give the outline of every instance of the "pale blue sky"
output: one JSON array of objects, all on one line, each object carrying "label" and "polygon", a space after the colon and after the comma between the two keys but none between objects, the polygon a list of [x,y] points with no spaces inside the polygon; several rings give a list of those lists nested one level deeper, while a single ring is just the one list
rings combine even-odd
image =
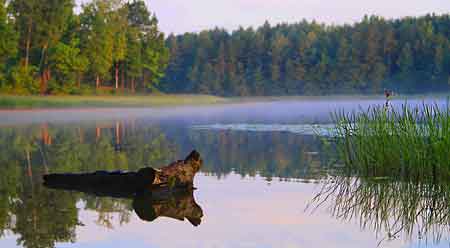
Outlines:
[{"label": "pale blue sky", "polygon": [[[240,25],[244,27],[262,25],[266,19],[273,24],[284,22],[292,23],[297,22],[304,18],[308,20],[314,20],[331,24],[351,23],[359,20],[366,14],[375,14],[390,18],[422,15],[433,12],[437,14],[450,13],[450,0],[145,0],[150,9],[155,12],[160,22],[160,28],[166,33],[174,33],[195,32],[219,26],[230,30],[237,29]],[[90,0],[76,0],[85,2]]]}]

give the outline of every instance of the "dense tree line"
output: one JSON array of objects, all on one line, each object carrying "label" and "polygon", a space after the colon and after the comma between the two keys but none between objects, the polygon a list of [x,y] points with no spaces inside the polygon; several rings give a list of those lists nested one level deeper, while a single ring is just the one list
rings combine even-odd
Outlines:
[{"label": "dense tree line", "polygon": [[351,25],[331,26],[305,21],[294,24],[281,24],[274,26],[267,23],[257,29],[249,28],[241,28],[231,33],[217,28],[213,30],[168,37],[166,41],[171,57],[163,83],[163,89],[169,92],[179,92],[202,93],[222,95],[305,95],[338,93],[374,93],[381,92],[385,86],[405,93],[444,90],[449,89],[450,77],[450,15],[429,15],[421,17],[408,17],[400,19],[388,20],[375,16],[366,17],[361,21]]},{"label": "dense tree line", "polygon": [[170,93],[203,93],[227,96],[264,95],[305,95],[353,93],[376,93],[387,87],[405,93],[448,90],[450,81],[450,15],[431,15],[390,20],[375,16],[366,17],[360,22],[350,25],[333,26],[305,21],[293,24],[280,24],[272,27],[268,22],[258,28],[241,28],[232,32],[217,28],[213,30],[170,36],[166,39],[158,29],[158,22],[154,14],[149,11],[143,0],[93,0],[81,7],[80,13],[74,12],[75,0],[0,0],[0,92],[16,94],[80,94],[106,91],[123,92],[145,92],[160,90]]},{"label": "dense tree line", "polygon": [[143,0],[128,1],[116,0],[94,0],[82,6],[80,14],[74,12],[75,0],[0,0],[0,91],[4,93],[25,94],[54,94],[63,93],[68,94],[87,93],[93,89],[104,90],[148,91],[155,87],[164,72],[168,58],[168,53],[164,43],[164,36],[158,29],[156,17],[147,8]]}]

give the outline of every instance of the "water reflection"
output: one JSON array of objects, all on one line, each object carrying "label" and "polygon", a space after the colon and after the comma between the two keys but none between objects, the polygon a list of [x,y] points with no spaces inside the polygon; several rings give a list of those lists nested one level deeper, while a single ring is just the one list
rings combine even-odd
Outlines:
[{"label": "water reflection", "polygon": [[233,172],[245,176],[261,175],[269,182],[275,177],[285,180],[301,179],[305,181],[314,180],[327,176],[322,167],[327,164],[328,157],[318,155],[329,148],[312,135],[291,135],[285,132],[269,132],[265,133],[200,130],[194,130],[187,127],[156,125],[134,120],[128,120],[60,125],[44,124],[0,128],[0,161],[2,172],[0,176],[0,234],[12,233],[17,235],[17,244],[24,247],[55,247],[56,243],[76,242],[77,237],[76,230],[83,225],[78,217],[82,211],[92,210],[97,213],[96,225],[108,228],[128,223],[133,217],[133,210],[141,220],[152,221],[161,216],[177,219],[186,219],[194,226],[200,225],[203,214],[201,207],[196,203],[193,191],[185,194],[153,196],[137,195],[120,196],[108,194],[102,196],[75,191],[48,189],[42,186],[42,175],[49,173],[78,172],[90,172],[100,170],[136,170],[144,166],[158,167],[166,165],[195,148],[205,155],[203,173],[220,179]]},{"label": "water reflection", "polygon": [[204,155],[204,165],[203,170],[218,176],[223,176],[233,172],[237,173],[243,176],[249,175],[254,176],[258,174],[271,181],[274,176],[284,180],[301,179],[304,181],[320,179],[328,174],[324,169],[335,159],[332,146],[320,138],[310,135],[293,135],[288,132],[257,132],[235,131],[224,130],[220,131],[214,130],[190,130],[188,146],[196,146]]},{"label": "water reflection", "polygon": [[151,222],[162,216],[182,221],[187,220],[194,226],[200,225],[203,212],[201,208],[196,202],[194,198],[194,190],[190,189],[180,189],[174,190],[166,188],[159,188],[151,191],[137,192],[132,192],[126,189],[121,190],[116,187],[113,187],[109,189],[104,187],[100,188],[86,186],[82,186],[75,184],[44,184],[47,188],[58,190],[63,193],[66,191],[82,192],[88,196],[94,196],[98,198],[112,198],[115,200],[131,200],[132,208],[140,219],[146,221]]},{"label": "water reflection", "polygon": [[201,219],[203,216],[203,212],[200,206],[195,201],[192,190],[184,191],[173,194],[163,193],[143,194],[139,194],[134,197],[132,205],[136,213],[141,220],[149,221],[153,221],[161,216],[176,219],[182,221],[185,219],[189,221],[193,226],[197,226],[201,224]]},{"label": "water reflection", "polygon": [[[15,234],[18,245],[25,247],[55,247],[57,243],[76,242],[80,235],[79,230],[92,223],[87,223],[82,217],[87,211],[94,213],[94,226],[108,230],[133,224],[136,219],[158,229],[162,223],[161,217],[171,220],[186,220],[199,228],[193,228],[187,223],[189,230],[210,229],[210,233],[204,231],[197,234],[196,238],[200,239],[217,231],[236,230],[235,235],[249,231],[247,225],[236,226],[234,222],[245,221],[246,216],[255,220],[251,228],[265,231],[270,236],[283,221],[297,226],[283,229],[283,234],[296,231],[296,238],[306,233],[319,239],[317,234],[334,227],[343,235],[353,232],[353,226],[349,224],[342,228],[330,220],[330,214],[300,213],[301,205],[314,198],[308,190],[323,183],[323,188],[309,208],[329,209],[332,216],[344,222],[356,221],[360,226],[355,229],[372,230],[378,235],[378,240],[368,244],[375,246],[377,241],[396,240],[408,237],[410,245],[419,240],[432,241],[437,245],[445,237],[450,225],[450,185],[444,183],[420,182],[403,179],[391,179],[358,175],[342,176],[334,166],[336,159],[333,141],[311,135],[294,133],[287,131],[227,130],[193,129],[188,126],[166,125],[131,119],[125,121],[103,121],[61,125],[49,124],[0,128],[0,231],[1,235]],[[75,190],[56,190],[43,187],[41,177],[45,173],[88,172],[100,170],[137,170],[144,166],[163,166],[185,155],[194,149],[199,150],[203,157],[202,180],[207,185],[199,185],[199,190],[180,194],[138,195],[113,192],[82,192]],[[162,228],[161,232],[166,232],[183,225],[174,221],[173,225]],[[204,202],[197,196],[209,191],[209,196]],[[203,217],[203,207],[214,226]],[[200,200],[202,207],[196,202],[195,198]],[[224,206],[219,212],[217,205]],[[287,184],[286,181],[302,183]],[[254,184],[244,181],[255,180]],[[93,227],[87,226],[88,233]],[[354,245],[364,246],[361,242]],[[262,218],[265,222],[261,228]],[[245,178],[243,183],[239,177]],[[230,247],[237,246],[234,242]],[[151,221],[159,223],[145,223]]]},{"label": "water reflection", "polygon": [[435,184],[424,182],[377,177],[362,177],[334,176],[325,183],[323,187],[313,200],[309,208],[314,209],[331,202],[328,208],[334,217],[343,221],[357,221],[362,229],[369,229],[375,232],[380,238],[379,244],[389,240],[407,238],[412,242],[416,240],[424,240],[426,244],[430,241],[437,245],[450,229],[450,183]]}]

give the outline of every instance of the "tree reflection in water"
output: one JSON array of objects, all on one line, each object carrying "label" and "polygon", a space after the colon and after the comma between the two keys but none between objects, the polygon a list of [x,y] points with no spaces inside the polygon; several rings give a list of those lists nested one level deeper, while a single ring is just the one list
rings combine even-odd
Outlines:
[{"label": "tree reflection in water", "polygon": [[[300,179],[306,182],[313,181],[326,175],[322,168],[329,158],[322,143],[313,136],[293,135],[281,132],[260,133],[221,131],[196,131],[188,129],[128,120],[118,121],[56,125],[48,124],[0,128],[0,163],[2,171],[0,175],[0,236],[10,233],[17,235],[18,245],[26,247],[54,247],[57,242],[76,242],[76,230],[80,223],[78,217],[81,210],[93,210],[97,215],[96,223],[107,228],[128,223],[132,217],[133,209],[142,220],[153,220],[159,216],[164,216],[177,219],[187,219],[193,226],[201,223],[202,210],[195,202],[192,193],[172,195],[157,198],[146,195],[118,197],[113,195],[100,196],[74,191],[66,191],[43,188],[41,178],[44,173],[83,172],[90,172],[98,170],[136,170],[144,166],[156,167],[166,165],[196,148],[204,155],[204,164],[203,173],[219,178],[232,172],[245,176],[261,175],[269,181],[276,177],[282,180]],[[118,214],[118,220],[113,219]]]},{"label": "tree reflection in water", "polygon": [[[81,202],[86,210],[94,210],[98,215],[97,224],[107,227],[113,227],[112,214],[118,212],[120,219],[119,224],[127,223],[133,210],[131,199],[122,199],[106,197],[99,197],[72,191],[64,191],[48,189],[42,186],[42,175],[46,173],[69,172],[85,172],[99,170],[134,170],[145,165],[164,165],[175,158],[175,147],[158,127],[154,126],[137,129],[130,123],[118,122],[73,125],[53,126],[48,124],[17,127],[0,127],[0,163],[2,171],[0,175],[0,236],[10,233],[17,234],[17,244],[26,247],[54,247],[57,242],[76,242],[76,227],[83,224],[78,221],[79,209],[76,205]],[[164,202],[157,203],[164,206]]]}]

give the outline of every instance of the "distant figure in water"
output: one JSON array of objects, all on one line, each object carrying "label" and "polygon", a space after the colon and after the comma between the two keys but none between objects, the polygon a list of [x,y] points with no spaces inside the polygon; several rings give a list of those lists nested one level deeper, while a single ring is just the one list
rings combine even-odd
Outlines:
[{"label": "distant figure in water", "polygon": [[393,91],[391,90],[389,90],[385,88],[384,91],[384,92],[386,99],[385,107],[387,108],[389,106],[389,102],[390,98],[393,94]]},{"label": "distant figure in water", "polygon": [[388,98],[392,95],[392,91],[387,89],[384,89],[384,93],[387,99],[390,99]]}]

